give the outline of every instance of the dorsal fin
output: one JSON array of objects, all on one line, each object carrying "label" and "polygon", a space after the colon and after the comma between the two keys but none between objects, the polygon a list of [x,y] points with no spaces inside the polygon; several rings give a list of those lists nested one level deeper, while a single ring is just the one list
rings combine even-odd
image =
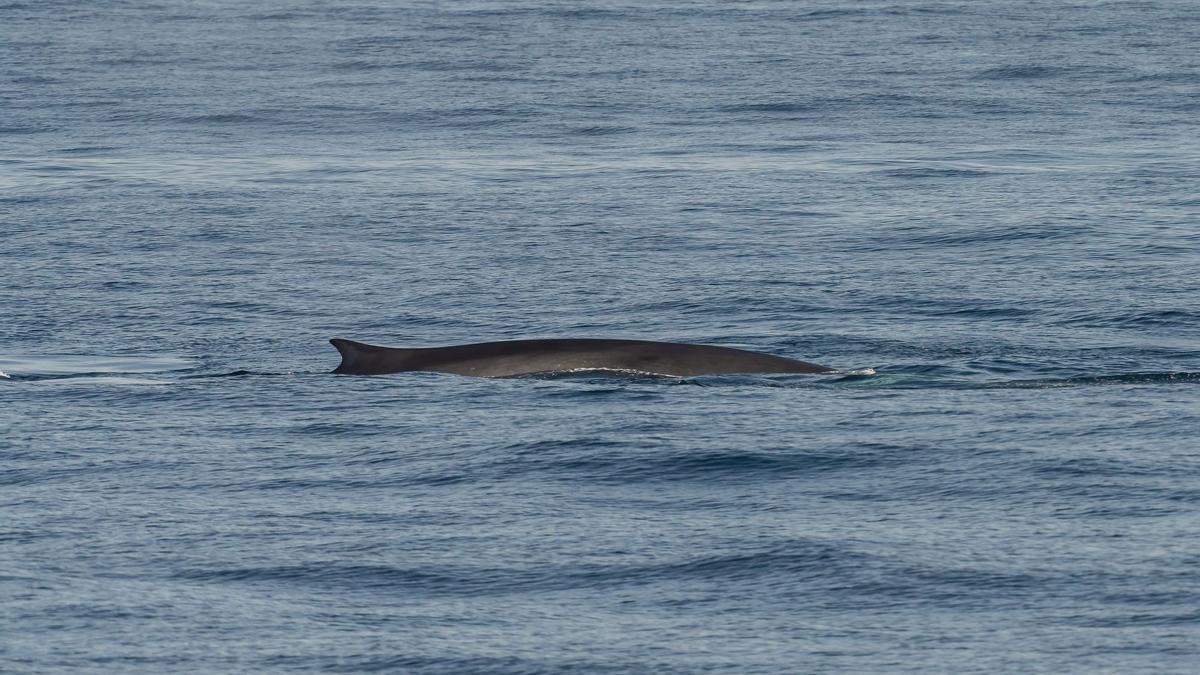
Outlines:
[{"label": "dorsal fin", "polygon": [[340,338],[333,338],[329,341],[340,353],[342,360],[338,367],[332,372],[336,373],[360,373],[369,371],[373,355],[381,349],[375,346]]}]

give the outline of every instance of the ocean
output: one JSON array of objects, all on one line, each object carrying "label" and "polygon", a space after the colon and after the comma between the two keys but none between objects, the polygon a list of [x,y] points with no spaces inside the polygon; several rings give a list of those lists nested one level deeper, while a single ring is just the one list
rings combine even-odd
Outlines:
[{"label": "ocean", "polygon": [[[1190,0],[1037,2],[891,1],[494,2],[34,0],[0,2],[0,673],[222,673],[313,672],[486,673],[1191,673],[1200,660],[1200,7]],[[651,377],[586,372],[489,379],[443,374],[335,375],[334,336],[378,344],[430,346],[525,338],[631,338],[732,346],[830,365],[836,374]]]}]

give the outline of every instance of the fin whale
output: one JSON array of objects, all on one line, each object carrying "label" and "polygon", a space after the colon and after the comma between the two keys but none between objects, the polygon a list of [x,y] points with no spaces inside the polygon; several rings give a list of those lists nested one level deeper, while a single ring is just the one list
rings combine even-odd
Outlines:
[{"label": "fin whale", "polygon": [[449,373],[483,377],[501,377],[540,373],[600,370],[681,377],[711,374],[759,373],[833,373],[833,368],[763,353],[717,346],[621,339],[549,339],[503,341],[428,348],[405,348],[376,346],[334,337],[330,342],[341,354],[342,361],[333,373],[366,375],[416,371]]}]

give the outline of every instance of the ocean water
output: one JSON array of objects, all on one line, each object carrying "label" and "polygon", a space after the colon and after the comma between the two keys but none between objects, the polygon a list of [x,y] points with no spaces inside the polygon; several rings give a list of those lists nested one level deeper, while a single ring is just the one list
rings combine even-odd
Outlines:
[{"label": "ocean water", "polygon": [[[0,2],[0,672],[402,672],[407,673],[1196,672],[1200,647],[1200,11],[1192,0],[1037,2],[716,2],[50,1]],[[542,337],[624,337],[732,345],[835,366],[835,375],[659,378],[582,374],[487,380],[429,373],[336,377],[331,337],[414,346]]]}]

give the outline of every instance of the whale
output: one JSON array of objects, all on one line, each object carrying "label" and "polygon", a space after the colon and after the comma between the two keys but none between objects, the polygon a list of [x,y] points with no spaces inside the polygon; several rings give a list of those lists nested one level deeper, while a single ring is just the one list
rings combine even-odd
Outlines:
[{"label": "whale", "polygon": [[804,373],[808,374],[836,372],[833,368],[765,353],[720,346],[625,339],[586,339],[582,338],[515,340],[420,348],[376,346],[341,338],[334,338],[329,341],[339,352],[342,360],[333,374],[373,375],[407,372],[432,372],[481,377],[513,377],[522,375],[598,371],[634,374],[681,377],[724,374]]}]

